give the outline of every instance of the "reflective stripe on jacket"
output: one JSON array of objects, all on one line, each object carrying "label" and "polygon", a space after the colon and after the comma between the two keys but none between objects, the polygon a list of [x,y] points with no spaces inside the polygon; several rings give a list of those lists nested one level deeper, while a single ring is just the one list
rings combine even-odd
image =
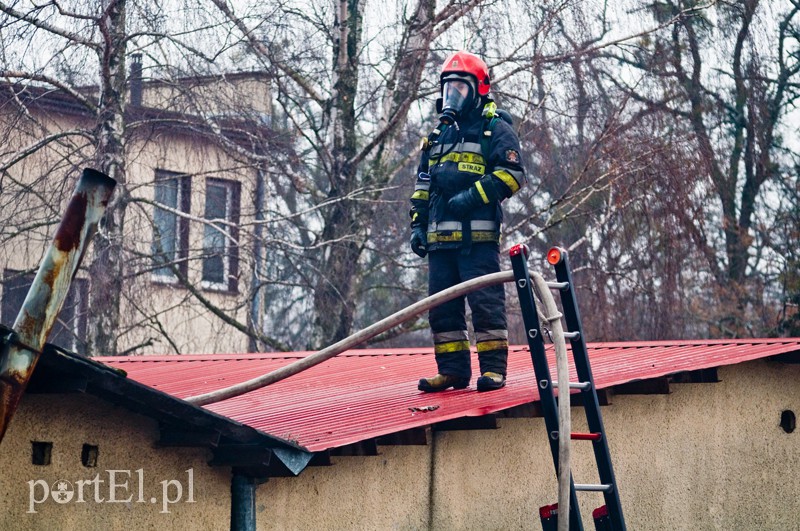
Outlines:
[{"label": "reflective stripe on jacket", "polygon": [[[428,226],[428,250],[460,247],[464,241],[475,243],[499,241],[502,218],[500,202],[516,193],[526,182],[517,136],[509,124],[502,120],[497,120],[491,131],[485,130],[489,121],[482,117],[479,108],[457,128],[453,125],[442,130],[435,143],[422,153],[414,192],[411,198],[412,208],[410,213],[412,226]],[[469,217],[471,222],[465,238],[463,222],[468,220],[457,219],[447,207],[447,201],[457,193],[468,188],[484,177],[490,178],[495,189],[500,195],[499,201],[491,201],[473,210]],[[484,158],[481,141],[484,134],[489,137],[488,160]]]}]

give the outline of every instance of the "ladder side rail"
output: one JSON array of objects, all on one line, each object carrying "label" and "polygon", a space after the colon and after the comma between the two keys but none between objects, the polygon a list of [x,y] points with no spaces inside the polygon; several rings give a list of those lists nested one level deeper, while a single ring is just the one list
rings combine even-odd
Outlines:
[{"label": "ladder side rail", "polygon": [[[559,469],[559,456],[558,439],[552,435],[559,433],[558,411],[553,389],[551,376],[545,352],[545,348],[532,291],[532,283],[526,262],[527,258],[522,250],[514,254],[516,247],[512,249],[511,260],[522,315],[526,331],[526,335],[531,356],[540,400],[552,456],[557,476]],[[583,531],[583,527],[573,478],[570,472],[570,531]]]},{"label": "ladder side rail", "polygon": [[615,485],[612,490],[603,494],[615,530],[625,531],[626,528],[608,443],[608,438],[605,433],[600,406],[589,361],[582,324],[577,304],[567,251],[561,250],[561,260],[554,265],[557,281],[567,283],[567,287],[560,290],[563,313],[569,330],[579,332],[578,336],[570,338],[571,349],[579,381],[592,383],[589,388],[581,391],[589,432],[604,434],[600,439],[592,443],[601,483]]}]

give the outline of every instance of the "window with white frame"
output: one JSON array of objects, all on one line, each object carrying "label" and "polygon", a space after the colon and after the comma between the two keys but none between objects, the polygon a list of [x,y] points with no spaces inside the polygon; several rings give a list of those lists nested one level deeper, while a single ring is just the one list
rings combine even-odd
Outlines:
[{"label": "window with white frame", "polygon": [[240,205],[240,182],[214,178],[209,178],[206,182],[205,209],[204,217],[206,221],[203,234],[203,247],[202,280],[204,288],[228,291],[238,291],[238,229]]},{"label": "window with white frame", "polygon": [[157,204],[153,214],[153,234],[152,251],[154,267],[153,276],[155,280],[164,281],[173,281],[177,279],[173,267],[176,267],[181,274],[186,275],[188,270],[187,260],[189,239],[188,220],[180,213],[188,213],[190,209],[190,189],[191,181],[189,176],[173,173],[157,169],[154,190],[154,199]]}]

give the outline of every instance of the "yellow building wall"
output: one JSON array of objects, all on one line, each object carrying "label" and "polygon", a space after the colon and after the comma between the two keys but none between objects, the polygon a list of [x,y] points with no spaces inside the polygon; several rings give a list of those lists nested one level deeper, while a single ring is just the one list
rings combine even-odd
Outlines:
[{"label": "yellow building wall", "polygon": [[[721,383],[673,384],[670,395],[618,395],[603,412],[629,530],[799,530],[800,500],[800,432],[785,433],[779,425],[782,410],[800,410],[800,365],[760,361],[719,369]],[[208,467],[209,452],[199,449],[154,449],[158,426],[153,421],[85,395],[26,395],[0,448],[0,529],[228,529],[230,510],[230,470]],[[428,446],[379,446],[379,456],[333,458],[332,467],[309,467],[297,478],[273,478],[257,487],[256,516],[259,530],[540,530],[538,507],[556,502],[556,482],[542,418],[528,419],[499,419],[499,429],[435,432]],[[42,480],[57,491],[57,480],[91,480],[98,472],[105,481],[100,492],[108,498],[108,470],[131,471],[129,488],[117,491],[117,498],[134,497],[127,503],[95,503],[93,485],[85,486],[85,503],[57,503],[51,499],[35,505],[31,513],[31,481]],[[574,441],[574,478],[582,484],[598,482],[589,442]],[[31,465],[31,441],[53,442],[52,465]],[[184,499],[163,509],[163,481],[181,481]],[[591,510],[603,502],[600,493],[581,493],[585,528],[592,529]],[[81,448],[84,443],[99,445],[99,461],[94,469],[81,465]],[[573,408],[575,431],[586,431],[581,408]],[[136,470],[144,470],[143,502],[139,502]],[[193,469],[193,503],[187,503],[188,469]]]},{"label": "yellow building wall", "polygon": [[[188,278],[212,304],[221,309],[225,315],[242,323],[247,323],[247,306],[238,295],[202,288],[201,281],[203,238],[206,179],[217,178],[241,182],[241,222],[253,217],[252,199],[256,173],[227,156],[220,150],[198,140],[164,131],[156,131],[151,135],[143,133],[137,139],[136,146],[128,149],[132,154],[128,166],[133,196],[153,201],[156,169],[189,175],[191,180]],[[122,316],[129,315],[127,325],[139,325],[134,327],[123,327],[125,332],[121,337],[121,349],[143,344],[152,338],[155,344],[139,349],[136,353],[177,353],[190,354],[246,352],[249,346],[247,337],[214,315],[185,288],[145,274],[125,286],[129,294],[123,301]],[[150,253],[153,239],[152,219],[153,207],[145,202],[128,209],[126,244],[146,255]],[[251,243],[243,230],[240,234],[239,271],[239,294],[247,293],[251,272],[250,250]],[[147,326],[149,316],[156,316],[158,327]],[[165,340],[161,334],[168,332],[172,343]]]},{"label": "yellow building wall", "polygon": [[[670,395],[615,395],[612,406],[602,407],[628,530],[800,530],[800,432],[786,433],[778,426],[782,410],[800,411],[800,366],[762,361],[719,369],[721,383],[673,384]],[[298,478],[273,479],[258,488],[258,528],[262,530],[320,529],[351,530],[380,529],[489,530],[541,529],[538,507],[557,502],[557,486],[543,418],[527,419],[499,419],[498,430],[434,432],[431,445],[424,447],[379,447],[380,456],[336,458],[332,467],[309,469]],[[573,475],[578,483],[598,483],[590,442],[573,441]],[[585,527],[592,530],[591,510],[603,503],[601,493],[579,493]],[[583,409],[573,407],[574,431],[586,431]]]},{"label": "yellow building wall", "polygon": [[[0,530],[80,531],[93,530],[219,530],[228,528],[230,516],[230,469],[212,468],[207,463],[211,456],[206,449],[155,448],[154,443],[158,438],[158,427],[155,421],[87,395],[25,395],[0,446]],[[33,465],[31,461],[31,441],[52,442],[51,464],[47,466]],[[83,466],[81,456],[84,443],[98,447],[97,465],[91,468]],[[118,470],[113,475],[115,486],[112,493],[109,470]],[[67,482],[62,489],[66,494],[59,494],[59,482]],[[58,503],[55,498],[66,500],[70,491],[72,495],[68,502]]]}]

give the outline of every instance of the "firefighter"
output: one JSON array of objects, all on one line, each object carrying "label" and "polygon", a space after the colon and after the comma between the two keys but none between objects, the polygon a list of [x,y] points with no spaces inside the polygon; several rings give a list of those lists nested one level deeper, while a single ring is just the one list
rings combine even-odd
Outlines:
[{"label": "firefighter", "polygon": [[[476,55],[461,50],[446,59],[440,76],[441,96],[437,101],[440,122],[424,141],[414,193],[411,198],[411,250],[419,256],[429,260],[429,296],[475,277],[499,272],[499,242],[502,219],[501,203],[519,190],[526,182],[518,139],[509,122],[502,118],[490,94],[490,80],[487,65]],[[434,377],[421,379],[417,388],[425,393],[468,387],[471,377],[470,346],[465,313],[465,297],[461,296],[430,310],[429,315],[438,372]],[[508,346],[504,288],[502,284],[470,293],[466,297],[470,307],[481,376],[477,379],[477,391],[487,391],[505,386]]]}]

